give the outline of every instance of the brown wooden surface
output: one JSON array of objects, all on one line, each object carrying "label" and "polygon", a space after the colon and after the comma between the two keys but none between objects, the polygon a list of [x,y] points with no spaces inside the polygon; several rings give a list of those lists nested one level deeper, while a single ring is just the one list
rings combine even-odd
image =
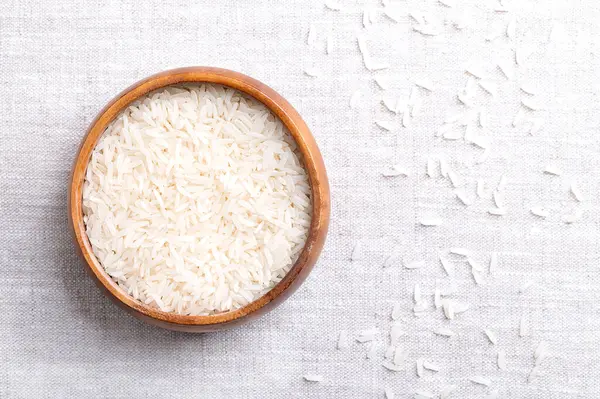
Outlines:
[{"label": "brown wooden surface", "polygon": [[[211,67],[188,67],[163,72],[142,80],[122,92],[105,107],[91,124],[83,140],[74,164],[68,195],[68,213],[77,246],[85,262],[86,268],[106,295],[134,316],[156,326],[180,331],[199,332],[207,332],[231,327],[249,321],[271,310],[286,299],[300,286],[312,269],[324,245],[327,233],[330,214],[330,200],[329,185],[323,160],[316,143],[308,127],[294,108],[283,98],[272,89],[259,81],[237,72]],[[313,213],[307,242],[297,261],[288,274],[269,292],[257,300],[238,310],[207,316],[185,316],[164,312],[136,301],[111,279],[94,255],[85,231],[82,207],[82,188],[85,177],[85,172],[93,149],[108,125],[128,104],[156,89],[183,82],[207,82],[221,84],[243,91],[265,104],[283,121],[297,142],[300,151],[303,155],[312,190]]]}]

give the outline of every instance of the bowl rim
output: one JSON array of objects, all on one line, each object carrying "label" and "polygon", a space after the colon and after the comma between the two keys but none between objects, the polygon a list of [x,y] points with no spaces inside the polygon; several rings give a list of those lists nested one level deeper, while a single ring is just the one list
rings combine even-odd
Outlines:
[{"label": "bowl rim", "polygon": [[[88,271],[107,295],[135,316],[162,327],[187,331],[210,331],[224,328],[245,322],[255,316],[266,313],[283,301],[299,287],[311,271],[324,245],[328,229],[330,210],[329,185],[325,167],[321,154],[309,128],[289,102],[264,83],[241,73],[221,68],[198,66],[168,70],[152,75],[137,82],[120,93],[103,108],[89,126],[76,155],[69,184],[68,203],[69,223],[79,250],[85,261]],[[108,275],[93,253],[83,222],[82,191],[85,174],[91,153],[108,125],[131,103],[156,89],[182,83],[204,83],[221,84],[242,91],[266,105],[285,125],[295,140],[302,155],[309,177],[312,194],[313,212],[307,240],[297,260],[284,278],[269,291],[251,303],[239,309],[207,316],[190,316],[167,312],[148,306],[133,298]]]}]

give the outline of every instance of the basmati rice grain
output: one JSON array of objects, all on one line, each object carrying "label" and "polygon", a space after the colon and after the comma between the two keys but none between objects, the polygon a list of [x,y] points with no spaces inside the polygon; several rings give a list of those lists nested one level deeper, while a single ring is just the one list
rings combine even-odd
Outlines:
[{"label": "basmati rice grain", "polygon": [[396,126],[393,122],[389,121],[377,120],[379,121],[375,121],[376,125],[387,131],[391,131],[395,129],[396,127]]},{"label": "basmati rice grain", "polygon": [[458,189],[454,191],[454,193],[459,200],[465,205],[468,206],[472,205],[473,201],[467,197],[467,196],[464,189]]},{"label": "basmati rice grain", "polygon": [[500,216],[506,215],[507,211],[506,208],[492,208],[488,210],[489,215]]},{"label": "basmati rice grain", "polygon": [[477,182],[477,195],[479,198],[483,198],[486,196],[485,183],[483,179],[478,179]]},{"label": "basmati rice grain", "polygon": [[544,341],[540,341],[534,353],[535,365],[535,366],[539,366],[544,359],[548,356],[547,343]]},{"label": "basmati rice grain", "polygon": [[[405,331],[403,330],[402,325],[398,324],[394,324],[391,328],[390,333],[390,344],[393,345],[397,345],[400,337],[406,335]],[[386,355],[386,358],[390,358],[393,354],[393,347],[392,350],[392,354]]]},{"label": "basmati rice grain", "polygon": [[387,360],[382,362],[382,366],[387,369],[391,371],[397,372],[406,370],[405,369],[405,365],[397,365]]},{"label": "basmati rice grain", "polygon": [[449,249],[449,252],[456,255],[463,256],[467,257],[471,255],[472,252],[469,250],[465,248],[458,247],[454,247]]},{"label": "basmati rice grain", "polygon": [[359,242],[357,242],[353,247],[350,258],[351,261],[355,261],[361,259],[362,253],[362,244]]},{"label": "basmati rice grain", "polygon": [[422,226],[431,227],[439,226],[443,224],[443,222],[441,218],[435,217],[425,217],[421,219],[420,223]]},{"label": "basmati rice grain", "polygon": [[325,3],[325,7],[331,10],[338,11],[342,10],[342,7],[337,1],[333,0],[326,0]]},{"label": "basmati rice grain", "polygon": [[472,275],[477,285],[484,285],[485,283],[485,282],[481,273],[482,272],[480,272],[476,270],[472,270]]},{"label": "basmati rice grain", "polygon": [[580,209],[576,209],[573,213],[563,216],[563,222],[570,224],[575,222],[581,219],[583,215],[583,211]]},{"label": "basmati rice grain", "polygon": [[496,272],[498,261],[497,254],[496,252],[492,252],[490,259],[489,272],[490,274],[494,274]]},{"label": "basmati rice grain", "polygon": [[416,391],[414,397],[414,399],[433,399],[435,395],[433,393],[426,391]]},{"label": "basmati rice grain", "polygon": [[317,77],[321,76],[321,72],[318,68],[314,67],[311,67],[304,70],[305,74],[311,77]]},{"label": "basmati rice grain", "polygon": [[493,389],[495,390],[491,390],[488,395],[487,394],[485,399],[498,399],[499,391],[498,389]]},{"label": "basmati rice grain", "polygon": [[512,40],[515,38],[516,32],[516,20],[514,17],[510,19],[507,26],[506,33],[507,37]]},{"label": "basmati rice grain", "polygon": [[503,193],[499,191],[494,191],[493,193],[493,197],[495,205],[499,208],[504,208],[505,206],[505,197]]},{"label": "basmati rice grain", "polygon": [[456,390],[456,385],[444,385],[441,390],[440,393],[440,399],[450,399],[452,392]]},{"label": "basmati rice grain", "polygon": [[424,359],[420,358],[416,360],[416,372],[418,377],[421,378],[423,374],[424,370],[424,365],[423,367],[424,361]]},{"label": "basmati rice grain", "polygon": [[545,218],[549,216],[549,211],[542,207],[534,207],[530,209],[530,212],[534,215],[543,218]]},{"label": "basmati rice grain", "polygon": [[416,86],[420,87],[428,91],[433,91],[434,89],[434,85],[432,81],[430,79],[426,78],[416,78],[414,82]]},{"label": "basmati rice grain", "polygon": [[479,112],[479,126],[482,128],[487,128],[489,125],[489,120],[488,115],[486,109],[482,108]]},{"label": "basmati rice grain", "polygon": [[328,35],[326,41],[326,54],[331,55],[333,51],[333,39],[331,35]]},{"label": "basmati rice grain", "polygon": [[445,317],[450,320],[454,319],[455,315],[453,303],[451,300],[447,300],[445,298],[442,302],[442,307],[444,311]]},{"label": "basmati rice grain", "polygon": [[528,289],[534,285],[534,282],[532,281],[527,281],[519,288],[519,292],[522,293],[526,292]]},{"label": "basmati rice grain", "polygon": [[523,82],[520,87],[521,90],[525,93],[531,95],[536,95],[537,93],[536,87],[535,89],[532,84],[528,82]]},{"label": "basmati rice grain", "polygon": [[578,185],[575,181],[572,181],[570,185],[570,189],[572,194],[575,198],[577,201],[581,202],[586,200],[586,196],[582,193]]},{"label": "basmati rice grain", "polygon": [[427,171],[426,173],[429,178],[435,178],[437,177],[436,173],[435,160],[430,158],[427,161]]},{"label": "basmati rice grain", "polygon": [[520,319],[520,323],[519,334],[520,337],[525,337],[529,335],[529,323],[527,318],[525,314],[523,314]]},{"label": "basmati rice grain", "polygon": [[384,90],[388,90],[390,86],[390,80],[388,77],[384,77],[378,76],[380,77],[375,77],[374,79],[376,83],[380,88]]},{"label": "basmati rice grain", "polygon": [[557,166],[552,164],[549,164],[545,167],[544,172],[545,174],[549,174],[557,176],[559,176],[563,173],[562,172]]},{"label": "basmati rice grain", "polygon": [[422,301],[420,285],[418,284],[419,283],[415,284],[413,292],[413,299],[416,304],[417,304]]},{"label": "basmati rice grain", "polygon": [[402,367],[404,370],[408,356],[408,352],[401,347],[399,345],[395,350],[393,359],[393,363],[397,366]]},{"label": "basmati rice grain", "polygon": [[481,376],[475,376],[470,378],[470,381],[476,384],[482,385],[487,387],[487,386],[491,385],[491,379]]},{"label": "basmati rice grain", "polygon": [[451,170],[449,170],[447,174],[454,188],[456,188],[464,185],[465,183],[463,179],[455,172]]},{"label": "basmati rice grain", "polygon": [[483,331],[485,332],[485,333],[490,342],[494,345],[496,345],[498,340],[497,335],[496,333],[491,330],[487,329]]},{"label": "basmati rice grain", "polygon": [[501,60],[498,63],[498,67],[502,73],[506,78],[506,79],[511,80],[514,76],[514,65],[511,61]]},{"label": "basmati rice grain", "polygon": [[439,365],[433,362],[427,361],[426,360],[423,364],[423,367],[428,370],[435,372],[439,372],[441,369]]},{"label": "basmati rice grain", "polygon": [[434,293],[434,304],[436,308],[437,309],[438,309],[442,306],[442,302],[441,295],[439,288],[436,287]]},{"label": "basmati rice grain", "polygon": [[372,341],[370,344],[369,349],[366,355],[366,358],[369,359],[374,359],[377,354],[378,348],[379,346],[377,342],[376,341]]},{"label": "basmati rice grain", "polygon": [[479,83],[480,87],[485,91],[494,97],[496,96],[498,91],[498,87],[497,84],[488,80],[480,80]]},{"label": "basmati rice grain", "polygon": [[454,273],[454,269],[450,262],[441,256],[440,257],[440,262],[444,270],[449,277],[452,277]]},{"label": "basmati rice grain", "polygon": [[355,90],[352,95],[350,99],[350,108],[352,109],[356,109],[359,103],[361,95],[361,91],[359,90]]},{"label": "basmati rice grain", "polygon": [[392,320],[396,321],[397,320],[400,318],[402,310],[402,307],[400,303],[395,303],[392,310],[391,316]]},{"label": "basmati rice grain", "polygon": [[536,99],[532,98],[525,97],[521,99],[521,101],[522,105],[527,108],[533,111],[541,110],[543,108],[542,106]]},{"label": "basmati rice grain", "polygon": [[499,370],[506,370],[506,354],[504,350],[502,349],[501,348],[498,352],[497,357],[497,365]]},{"label": "basmati rice grain", "polygon": [[471,266],[472,270],[478,271],[479,272],[483,272],[484,270],[483,266],[475,261],[471,258],[467,258],[467,261],[470,266]]},{"label": "basmati rice grain", "polygon": [[447,7],[452,8],[456,6],[456,4],[455,0],[438,0],[440,4],[441,4]]},{"label": "basmati rice grain", "polygon": [[402,166],[398,165],[393,165],[381,174],[385,177],[387,177],[408,176],[408,173]]},{"label": "basmati rice grain", "polygon": [[308,374],[304,376],[304,380],[308,382],[322,382],[323,380],[323,376],[315,374]]},{"label": "basmati rice grain", "polygon": [[360,332],[356,340],[357,341],[361,343],[370,342],[374,340],[379,333],[378,329],[376,327]]},{"label": "basmati rice grain", "polygon": [[395,395],[391,388],[385,388],[385,392],[384,390],[385,395],[385,399],[395,399]]},{"label": "basmati rice grain", "polygon": [[397,99],[389,96],[385,96],[382,100],[382,102],[388,110],[392,112],[397,113]]},{"label": "basmati rice grain", "polygon": [[444,158],[440,158],[439,160],[440,166],[440,172],[442,176],[442,177],[446,178],[448,175],[449,167],[445,159]]},{"label": "basmati rice grain", "polygon": [[348,334],[346,330],[341,330],[339,333],[337,344],[337,349],[340,350],[346,349],[349,347],[349,343]]},{"label": "basmati rice grain", "polygon": [[440,328],[436,330],[435,329],[434,334],[446,337],[451,337],[455,335],[456,335],[455,332],[447,328]]},{"label": "basmati rice grain", "polygon": [[412,262],[404,263],[404,267],[407,269],[417,269],[421,268],[425,266],[425,261],[414,261]]}]

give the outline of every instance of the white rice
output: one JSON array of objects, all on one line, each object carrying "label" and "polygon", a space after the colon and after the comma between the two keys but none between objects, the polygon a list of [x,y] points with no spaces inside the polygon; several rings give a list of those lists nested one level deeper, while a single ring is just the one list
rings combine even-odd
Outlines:
[{"label": "white rice", "polygon": [[457,334],[449,328],[440,328],[436,330],[435,329],[434,334],[446,337],[451,337]]},{"label": "white rice", "polygon": [[481,376],[475,376],[470,378],[470,381],[476,384],[487,386],[488,386],[491,384],[491,380],[489,378]]},{"label": "white rice", "polygon": [[489,340],[493,345],[496,345],[498,341],[498,339],[497,335],[494,331],[487,329],[483,331],[485,332],[485,334]]},{"label": "white rice", "polygon": [[497,365],[499,370],[506,370],[506,354],[504,350],[502,349],[501,348],[498,352],[497,357]]},{"label": "white rice", "polygon": [[164,311],[187,315],[206,315],[242,307],[258,298],[280,281],[290,269],[303,249],[311,219],[311,193],[307,175],[295,142],[282,123],[262,104],[236,90],[217,85],[187,85],[160,89],[133,103],[110,124],[91,155],[83,188],[83,207],[86,230],[94,253],[108,274],[133,298]]},{"label": "white rice", "polygon": [[304,380],[308,382],[322,382],[324,379],[322,375],[312,374],[308,374],[303,376]]}]

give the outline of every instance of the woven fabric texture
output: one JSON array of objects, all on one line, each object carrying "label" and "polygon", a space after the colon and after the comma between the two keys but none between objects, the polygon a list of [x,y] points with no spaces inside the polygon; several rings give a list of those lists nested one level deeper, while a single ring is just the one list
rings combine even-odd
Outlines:
[{"label": "woven fabric texture", "polygon": [[[494,0],[464,0],[451,9],[434,0],[390,0],[387,16],[380,1],[341,0],[343,11],[328,10],[321,1],[46,0],[2,0],[0,12],[0,398],[382,398],[387,387],[399,398],[412,398],[417,390],[438,394],[444,385],[456,385],[452,398],[483,398],[497,388],[500,398],[600,398],[600,202],[600,137],[599,66],[600,3],[593,0],[513,0],[510,12],[494,11],[502,5]],[[66,197],[70,168],[87,126],[108,100],[137,80],[165,69],[193,65],[211,65],[237,70],[267,83],[290,101],[307,121],[323,153],[331,183],[332,219],[326,248],[308,280],[287,302],[258,321],[230,331],[199,336],[165,331],[138,322],[113,305],[92,283],[75,251],[67,225]],[[436,135],[446,119],[469,109],[456,100],[468,81],[467,66],[475,64],[498,89],[494,97],[476,86],[472,110],[486,109],[489,120],[485,129],[474,127],[476,133],[490,137],[489,158],[477,164],[484,150],[462,140],[446,140]],[[389,342],[390,314],[395,303],[400,304],[401,344],[408,352],[406,371],[390,372],[380,365]],[[417,90],[422,106],[407,128],[402,127],[402,115],[389,112],[380,101],[384,98],[407,100],[417,78],[431,80],[434,91]],[[449,298],[469,304],[471,308],[450,321],[432,304],[436,280],[440,287],[455,287]],[[447,254],[450,247],[466,247],[483,267],[484,285],[477,286],[463,257]],[[474,203],[466,207],[456,197],[451,182],[439,176],[440,157],[462,181],[464,192]],[[389,63],[389,69],[374,71],[366,69],[355,38],[363,34],[373,61]],[[359,331],[378,327],[376,355],[367,360],[369,345],[354,342]],[[430,306],[420,318],[413,315],[413,286],[418,283]],[[503,177],[504,217],[487,213],[495,206],[491,194]],[[548,344],[548,356],[531,379],[534,350],[542,340]],[[417,377],[414,363],[419,357],[437,363],[441,370]],[[421,12],[440,35],[426,36],[413,30]],[[409,170],[409,177],[384,178],[381,173],[394,164]],[[346,350],[335,349],[339,330],[347,330],[352,342]],[[441,253],[455,266],[455,277],[447,277],[438,260]],[[512,126],[519,109],[539,130],[529,135],[528,122]],[[450,339],[432,334],[438,327],[452,328],[458,334]],[[531,97],[541,105],[538,111],[525,110],[520,100]],[[510,81],[504,77],[497,64],[508,63],[516,70]],[[507,370],[497,370],[497,351],[506,351]],[[442,226],[422,227],[421,218],[440,217]],[[436,160],[436,178],[425,176],[427,159]],[[579,203],[569,190],[574,180],[586,198]],[[424,259],[425,267],[407,271],[402,263]],[[468,381],[475,375],[492,379],[489,388]],[[492,275],[487,271],[492,251],[498,254],[497,270]],[[561,177],[542,173],[550,162],[562,170]],[[529,213],[534,205],[548,209],[545,220]],[[372,9],[373,25],[363,28],[363,10]],[[531,326],[527,337],[518,336],[521,317]],[[582,219],[568,225],[562,218],[582,210]],[[498,345],[489,344],[483,329],[496,331]],[[303,381],[305,374],[323,375],[320,384]],[[389,132],[377,126],[374,121],[390,121],[395,127]],[[513,17],[516,22],[513,40],[504,35]],[[477,180],[485,183],[484,199],[476,197]],[[390,81],[385,92],[373,80],[376,76]],[[354,110],[348,104],[355,90],[361,93]],[[519,89],[525,83],[538,93],[532,97]],[[305,75],[308,67],[320,71],[318,78]],[[315,43],[306,43],[311,24]],[[331,54],[325,53],[328,35],[332,43]],[[385,259],[398,254],[385,269]]]}]

